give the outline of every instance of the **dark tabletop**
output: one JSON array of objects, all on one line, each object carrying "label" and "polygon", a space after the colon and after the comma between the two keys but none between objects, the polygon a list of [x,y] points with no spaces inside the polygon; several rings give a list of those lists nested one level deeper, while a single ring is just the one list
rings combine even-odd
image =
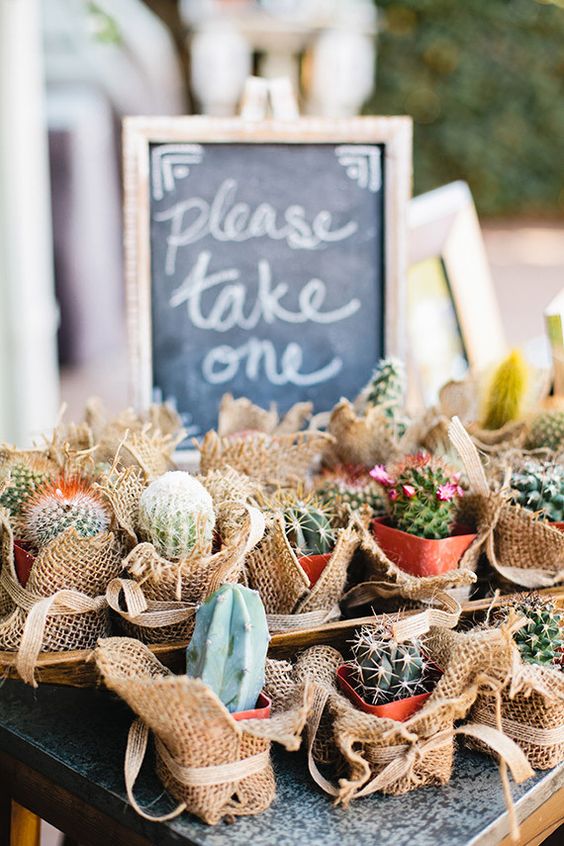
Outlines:
[{"label": "dark tabletop", "polygon": [[[496,763],[484,756],[458,748],[453,778],[445,788],[422,788],[400,797],[371,796],[352,803],[348,811],[333,807],[330,799],[310,781],[303,753],[275,752],[274,761],[277,779],[277,794],[272,807],[258,817],[239,818],[234,824],[210,827],[185,814],[173,822],[156,825],[139,818],[126,802],[123,780],[123,762],[127,733],[133,716],[126,706],[105,690],[88,690],[46,685],[34,690],[17,681],[6,681],[0,685],[0,750],[9,754],[160,846],[185,843],[206,846],[274,846],[318,846],[359,846],[370,841],[371,846],[424,846],[490,846],[507,834],[507,823]],[[511,785],[521,819],[527,816],[564,783],[564,766],[557,770],[539,774],[522,786]],[[151,770],[151,756],[147,758],[135,791],[142,806],[150,806],[152,813],[162,813],[176,804],[166,795]]]}]

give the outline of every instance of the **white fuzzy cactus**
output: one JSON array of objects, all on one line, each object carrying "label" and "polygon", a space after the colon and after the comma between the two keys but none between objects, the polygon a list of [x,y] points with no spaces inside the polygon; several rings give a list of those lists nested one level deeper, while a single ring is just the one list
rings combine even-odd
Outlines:
[{"label": "white fuzzy cactus", "polygon": [[168,559],[180,559],[186,557],[196,545],[208,545],[212,541],[215,519],[212,498],[204,486],[195,478],[185,471],[171,471],[152,482],[142,494],[139,505],[139,525],[146,538],[151,541],[159,553]]}]

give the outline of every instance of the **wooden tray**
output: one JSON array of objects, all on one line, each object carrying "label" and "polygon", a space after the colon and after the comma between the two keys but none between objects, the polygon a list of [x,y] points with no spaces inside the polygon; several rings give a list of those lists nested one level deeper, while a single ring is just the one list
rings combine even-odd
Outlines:
[{"label": "wooden tray", "polygon": [[[41,653],[36,664],[36,680],[41,683],[61,684],[76,687],[92,687],[101,683],[93,659],[93,650]],[[325,644],[342,647],[358,626],[374,622],[377,618],[373,616],[356,618],[323,625],[316,628],[299,630],[273,635],[269,646],[269,657],[278,658],[290,658],[298,651],[314,645]],[[179,673],[184,672],[186,642],[150,645],[150,649],[160,661],[174,672]],[[511,597],[506,595],[500,597],[494,601],[490,598],[466,602],[462,604],[462,615],[466,617],[485,611],[491,607],[498,607]],[[0,651],[0,679],[19,679],[16,669],[16,653],[12,652]],[[536,593],[561,599],[564,603],[564,586],[540,590]],[[404,617],[419,613],[421,608],[403,612],[400,616]]]}]

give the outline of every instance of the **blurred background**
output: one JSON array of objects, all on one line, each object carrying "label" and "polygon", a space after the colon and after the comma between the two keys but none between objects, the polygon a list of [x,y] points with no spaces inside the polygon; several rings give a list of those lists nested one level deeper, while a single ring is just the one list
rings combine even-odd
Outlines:
[{"label": "blurred background", "polygon": [[342,117],[357,114],[412,114],[415,124],[414,153],[415,195],[459,178],[468,181],[480,214],[488,256],[509,342],[522,345],[537,364],[547,362],[542,310],[564,285],[564,169],[561,162],[564,137],[564,0],[400,0],[85,0],[0,0],[0,439],[23,442],[52,424],[62,398],[78,416],[87,395],[95,393],[116,410],[127,403],[127,363],[123,292],[120,120],[129,114],[235,114],[247,74],[292,78],[303,113]]}]

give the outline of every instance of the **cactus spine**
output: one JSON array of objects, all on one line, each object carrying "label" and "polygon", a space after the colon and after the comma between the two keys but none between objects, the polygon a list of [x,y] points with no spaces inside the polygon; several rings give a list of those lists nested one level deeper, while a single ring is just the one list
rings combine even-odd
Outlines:
[{"label": "cactus spine", "polygon": [[363,626],[356,634],[351,644],[353,659],[349,664],[352,670],[352,681],[357,691],[367,703],[374,705],[385,704],[426,692],[428,663],[417,641],[397,642],[381,627],[373,626]]},{"label": "cactus spine", "polygon": [[537,594],[532,593],[512,606],[519,615],[525,617],[527,623],[520,629],[515,632],[513,636],[524,662],[546,666],[554,665],[562,670],[562,651],[564,647],[564,616],[558,612],[554,603],[549,600],[545,600]]},{"label": "cactus spine", "polygon": [[407,385],[407,381],[405,367],[402,361],[392,357],[380,360],[375,370],[368,388],[366,399],[367,405],[380,408],[393,425],[398,436],[402,435],[407,427],[408,421],[402,415]]},{"label": "cactus spine", "polygon": [[499,429],[509,422],[517,420],[522,416],[524,400],[528,385],[528,370],[527,365],[521,353],[517,350],[513,350],[505,360],[501,362],[494,374],[486,397],[483,427],[489,430]]},{"label": "cactus spine", "polygon": [[556,452],[564,449],[564,411],[551,411],[542,413],[533,418],[528,436],[526,445],[528,449],[547,448]]},{"label": "cactus spine", "polygon": [[187,671],[188,676],[202,679],[216,694],[231,713],[253,709],[264,684],[264,668],[269,639],[269,633],[263,604],[258,593],[241,585],[227,584],[221,587],[206,600],[197,611],[195,629],[186,653]]},{"label": "cactus spine", "polygon": [[298,500],[293,504],[287,507],[284,512],[284,518],[287,536],[298,556],[305,556],[330,553],[333,548],[336,540],[336,533],[331,524],[328,510],[321,503],[317,504],[313,501],[302,502]]},{"label": "cactus spine", "polygon": [[514,494],[514,500],[524,508],[551,522],[559,522],[564,521],[564,469],[561,465],[550,462],[544,462],[530,461],[525,464],[521,470],[512,474],[510,484]]},{"label": "cactus spine", "polygon": [[151,541],[159,553],[168,559],[182,559],[189,555],[195,546],[209,546],[212,541],[215,522],[215,516],[212,498],[204,486],[195,478],[185,471],[172,471],[166,473],[148,486],[142,494],[139,505],[139,526],[146,538]]},{"label": "cactus spine", "polygon": [[410,534],[429,539],[442,539],[450,536],[455,523],[458,509],[458,501],[463,494],[459,481],[459,474],[451,472],[441,460],[424,454],[416,454],[408,457],[389,472],[382,466],[377,466],[370,473],[387,490],[390,516],[395,527]]},{"label": "cactus spine", "polygon": [[87,483],[79,479],[62,477],[42,487],[27,504],[23,515],[25,523],[25,538],[38,549],[49,543],[69,528],[73,527],[79,536],[85,538],[93,537],[108,530],[110,522],[110,515],[102,499]]},{"label": "cactus spine", "polygon": [[54,467],[46,458],[39,457],[26,457],[16,460],[9,468],[7,472],[8,480],[7,486],[0,496],[0,506],[6,508],[12,516],[20,516],[28,500],[45,484],[52,478]]},{"label": "cactus spine", "polygon": [[332,471],[327,471],[320,479],[316,494],[323,503],[331,507],[338,508],[346,505],[353,511],[357,510],[364,506],[368,506],[372,512],[372,518],[384,515],[387,509],[385,496],[380,485],[372,479],[367,469],[361,466],[343,465]]}]

